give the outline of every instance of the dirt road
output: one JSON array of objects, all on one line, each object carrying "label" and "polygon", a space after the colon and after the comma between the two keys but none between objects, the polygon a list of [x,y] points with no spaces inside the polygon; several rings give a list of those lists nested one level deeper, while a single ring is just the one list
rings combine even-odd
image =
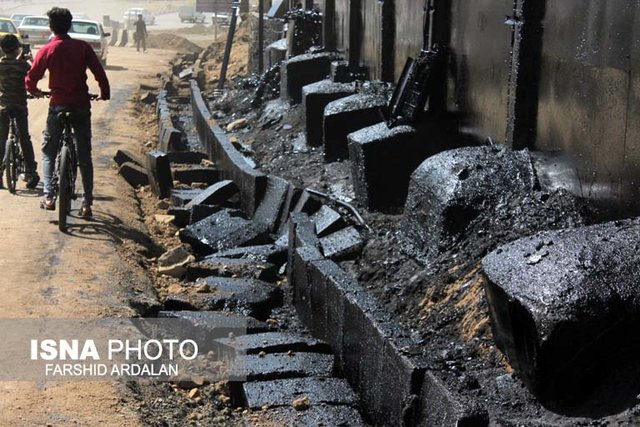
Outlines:
[{"label": "dirt road", "polygon": [[[128,268],[116,251],[116,241],[140,234],[137,209],[131,191],[112,169],[112,156],[118,148],[134,148],[141,144],[142,130],[132,115],[133,104],[128,100],[142,81],[165,69],[172,52],[152,50],[146,55],[136,54],[134,49],[112,48],[110,52],[108,74],[112,87],[112,101],[93,104],[93,155],[95,167],[95,192],[94,219],[90,221],[73,218],[69,234],[60,233],[53,221],[57,219],[57,212],[47,212],[39,209],[38,202],[41,195],[42,185],[35,191],[26,191],[21,183],[17,196],[0,189],[0,316],[6,318],[88,318],[112,316],[129,316],[134,314],[128,302],[132,294],[131,287],[144,287],[144,277],[136,279],[135,272]],[[93,383],[78,381],[68,383],[54,382],[39,385],[23,382],[0,382],[0,426],[67,425],[96,425],[133,426],[139,424],[136,413],[125,403],[121,402],[117,393],[117,384],[106,382]],[[40,148],[47,111],[47,101],[39,100],[30,103],[30,127],[37,159],[40,164]],[[95,91],[96,86],[91,74],[89,78]]]}]

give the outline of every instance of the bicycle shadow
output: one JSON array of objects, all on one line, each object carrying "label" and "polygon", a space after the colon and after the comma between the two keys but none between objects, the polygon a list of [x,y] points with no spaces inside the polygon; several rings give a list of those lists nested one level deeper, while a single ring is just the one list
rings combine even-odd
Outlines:
[{"label": "bicycle shadow", "polygon": [[43,194],[43,190],[40,186],[40,188],[29,189],[25,188],[21,189],[16,189],[15,196],[20,197],[34,198],[41,197]]},{"label": "bicycle shadow", "polygon": [[[137,229],[128,226],[118,217],[112,214],[106,212],[94,210],[93,217],[88,219],[80,217],[77,213],[73,213],[68,216],[68,222],[65,234],[77,238],[94,241],[111,241],[117,244],[121,244],[126,240],[131,240],[139,244],[145,248],[144,255],[153,256],[157,256],[163,253],[164,249],[158,245],[145,233]],[[57,225],[58,220],[51,220],[50,222]]]}]

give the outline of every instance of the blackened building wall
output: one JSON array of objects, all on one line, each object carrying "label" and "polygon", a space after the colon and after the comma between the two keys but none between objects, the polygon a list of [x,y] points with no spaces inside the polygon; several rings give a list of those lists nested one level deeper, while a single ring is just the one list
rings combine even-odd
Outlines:
[{"label": "blackened building wall", "polygon": [[[436,0],[435,40],[446,54],[441,84],[447,111],[457,117],[461,132],[473,135],[479,140],[490,139],[513,147],[564,153],[569,157],[577,179],[567,183],[575,193],[629,207],[640,208],[640,15],[640,2],[635,0]],[[334,24],[336,45],[354,64],[367,66],[371,79],[397,81],[407,56],[417,56],[421,50],[424,0],[335,0]]]}]

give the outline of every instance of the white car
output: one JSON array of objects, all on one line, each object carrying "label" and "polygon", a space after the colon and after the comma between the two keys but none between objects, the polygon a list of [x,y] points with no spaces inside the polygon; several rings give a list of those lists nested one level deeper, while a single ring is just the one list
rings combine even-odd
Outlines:
[{"label": "white car", "polygon": [[108,38],[111,34],[105,32],[101,24],[95,21],[87,20],[73,19],[71,28],[69,32],[69,36],[74,39],[82,40],[86,42],[91,46],[103,65],[106,66],[108,49]]},{"label": "white car", "polygon": [[19,27],[25,17],[30,16],[29,14],[13,13],[10,18],[14,23],[16,27]]},{"label": "white car", "polygon": [[154,25],[155,23],[155,16],[150,12],[146,9],[142,8],[129,8],[124,14],[123,18],[125,27],[129,29],[133,28],[134,23],[138,20],[138,15],[142,15],[143,19],[147,26]]},{"label": "white car", "polygon": [[23,18],[22,22],[18,28],[18,30],[22,36],[28,40],[32,47],[46,44],[49,40],[52,33],[49,27],[49,19],[45,16],[28,16]]}]

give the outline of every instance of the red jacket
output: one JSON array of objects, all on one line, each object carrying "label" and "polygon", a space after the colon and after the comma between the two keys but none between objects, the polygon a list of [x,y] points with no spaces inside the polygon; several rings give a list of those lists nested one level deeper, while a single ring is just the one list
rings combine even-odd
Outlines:
[{"label": "red jacket", "polygon": [[90,69],[99,85],[101,98],[109,100],[110,94],[109,82],[103,67],[90,45],[83,41],[73,39],[66,35],[57,35],[39,50],[25,79],[26,87],[29,92],[37,91],[37,82],[43,78],[45,71],[49,69],[49,86],[51,93],[51,105],[59,105],[81,107],[90,109],[90,100],[88,94],[87,77],[86,68]]}]

